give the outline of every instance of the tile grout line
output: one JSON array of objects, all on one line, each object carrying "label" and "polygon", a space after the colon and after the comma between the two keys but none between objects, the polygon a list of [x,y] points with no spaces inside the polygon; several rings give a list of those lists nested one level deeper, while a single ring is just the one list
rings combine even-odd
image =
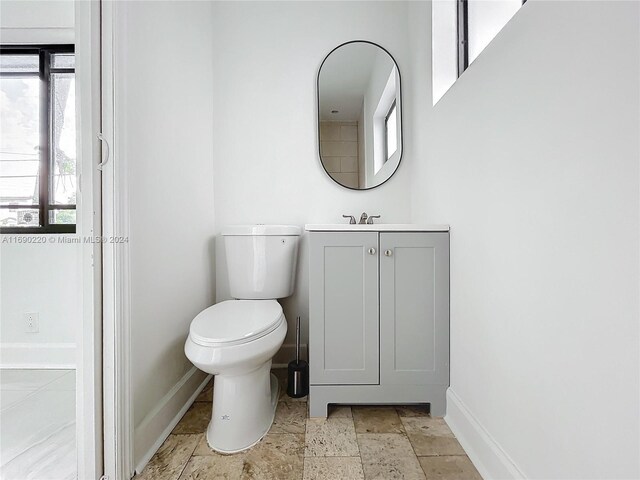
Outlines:
[{"label": "tile grout line", "polygon": [[362,457],[362,453],[360,447],[359,439],[358,434],[355,427],[355,418],[353,415],[353,410],[352,406],[349,406],[352,416],[351,416],[354,427],[354,429],[356,437],[356,444],[358,448],[359,457],[363,475],[362,478],[365,479],[365,470],[364,463]]},{"label": "tile grout line", "polygon": [[190,463],[194,456],[195,455],[193,455],[199,443],[199,434],[196,442],[193,449],[187,460],[177,476],[176,475],[175,480],[180,480],[189,463]]},{"label": "tile grout line", "polygon": [[[420,461],[420,458],[415,450],[415,447],[409,436],[408,432],[406,430],[404,422],[402,421],[402,417],[398,414],[403,429],[411,446],[412,450],[413,451],[419,466],[427,480],[427,474],[422,465]],[[431,418],[431,416],[429,413],[429,418]]]},{"label": "tile grout line", "polygon": [[306,463],[306,437],[308,421],[309,417],[308,416],[308,404],[307,404],[305,420],[305,430],[303,436],[303,448],[302,455],[303,459],[302,470],[302,480],[304,480],[305,471]]},{"label": "tile grout line", "polygon": [[[438,457],[442,458],[451,457],[468,457],[466,453],[457,455],[441,455],[437,454],[431,455],[418,455],[412,442],[407,432],[407,437],[408,439],[420,466],[420,467],[424,474],[426,479],[428,480],[427,472],[425,470],[420,461],[420,458],[431,458]],[[402,421],[402,417],[399,415],[402,425],[402,427],[406,434],[406,430],[406,429]],[[433,418],[429,413],[429,418]],[[454,434],[454,438],[457,440]],[[406,418],[411,418],[409,417],[403,417]]]}]

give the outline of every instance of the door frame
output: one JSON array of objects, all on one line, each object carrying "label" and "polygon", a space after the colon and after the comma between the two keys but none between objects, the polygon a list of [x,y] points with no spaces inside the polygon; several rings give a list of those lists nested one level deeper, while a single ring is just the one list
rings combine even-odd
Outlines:
[{"label": "door frame", "polygon": [[[77,425],[78,479],[128,480],[133,477],[130,378],[129,359],[129,262],[126,174],[117,151],[118,132],[114,120],[114,39],[116,2],[75,0],[78,110],[79,164],[81,189],[85,194],[79,196],[79,221],[82,244],[81,276],[82,280],[82,307],[78,354]],[[85,243],[86,237],[94,240]]]},{"label": "door frame", "polygon": [[102,205],[103,235],[107,241],[103,245],[102,257],[103,269],[103,290],[104,340],[103,344],[104,380],[104,443],[105,476],[109,479],[128,480],[134,476],[133,455],[132,398],[130,359],[130,296],[129,251],[128,178],[124,156],[120,154],[120,139],[124,138],[124,130],[121,124],[116,122],[116,98],[120,93],[117,88],[116,74],[117,66],[114,60],[117,47],[117,26],[118,2],[100,0],[102,88],[101,96],[102,116],[101,132],[110,150],[110,158],[102,169]]},{"label": "door frame", "polygon": [[81,242],[81,258],[78,269],[81,280],[81,301],[79,307],[79,318],[76,361],[76,434],[78,479],[100,478],[103,471],[103,413],[102,390],[102,266],[100,261],[102,246],[100,242],[85,242],[84,238],[95,238],[101,236],[101,178],[96,166],[101,159],[100,145],[95,133],[100,127],[100,38],[99,34],[100,24],[98,3],[75,1],[76,86],[78,127],[77,131],[79,190],[77,212],[79,238]]}]

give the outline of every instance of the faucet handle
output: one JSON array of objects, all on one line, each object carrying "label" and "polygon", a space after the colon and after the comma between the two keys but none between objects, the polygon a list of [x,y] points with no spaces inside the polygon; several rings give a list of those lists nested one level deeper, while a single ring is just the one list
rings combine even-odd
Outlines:
[{"label": "faucet handle", "polygon": [[366,224],[370,224],[370,225],[374,224],[374,219],[376,218],[380,218],[380,215],[372,215],[370,216],[369,216],[366,222]]},{"label": "faucet handle", "polygon": [[354,216],[348,215],[342,215],[343,218],[349,218],[349,224],[356,224],[356,221]]}]

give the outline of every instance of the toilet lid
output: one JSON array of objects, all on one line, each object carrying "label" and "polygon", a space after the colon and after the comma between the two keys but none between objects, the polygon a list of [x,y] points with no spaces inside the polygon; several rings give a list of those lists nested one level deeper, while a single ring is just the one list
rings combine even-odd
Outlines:
[{"label": "toilet lid", "polygon": [[214,305],[204,310],[195,317],[190,326],[190,337],[195,343],[206,346],[243,343],[267,334],[279,326],[283,316],[280,304],[275,300],[228,300]]}]

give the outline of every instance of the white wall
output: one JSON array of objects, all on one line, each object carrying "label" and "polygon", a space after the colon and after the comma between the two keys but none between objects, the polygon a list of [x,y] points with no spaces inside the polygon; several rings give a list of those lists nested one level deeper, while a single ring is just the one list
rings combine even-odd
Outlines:
[{"label": "white wall", "polygon": [[468,47],[469,63],[471,64],[486,47],[496,36],[522,6],[522,0],[471,0],[468,4]]},{"label": "white wall", "polygon": [[[402,75],[410,68],[406,37],[407,5],[403,2],[215,2],[213,15],[214,75],[215,79],[213,140],[215,171],[216,223],[218,227],[228,224],[257,223],[283,223],[301,225],[308,223],[342,223],[342,213],[358,216],[364,211],[370,214],[382,214],[382,222],[406,222],[410,220],[410,167],[414,160],[406,150],[396,175],[381,187],[365,192],[352,191],[335,184],[324,172],[318,157],[316,90],[316,78],[319,66],[326,54],[339,44],[354,39],[370,40],[383,46],[395,57]],[[308,301],[307,239],[303,237],[295,295],[282,302],[290,325],[286,343],[293,343],[295,316],[302,315],[304,343],[307,337]],[[225,269],[220,269],[217,299],[229,298]],[[405,105],[413,102],[411,96],[404,96]],[[222,268],[223,254],[219,251],[217,257]],[[403,92],[410,87],[408,79],[402,86]]]},{"label": "white wall", "polygon": [[[485,478],[578,479],[639,478],[639,266],[639,15],[639,3],[606,1],[556,2],[530,0],[430,112],[422,131],[428,154],[423,162],[413,162],[413,221],[451,224],[451,390],[447,417]],[[413,28],[413,42],[423,41],[419,28]]]},{"label": "white wall", "polygon": [[432,10],[431,39],[433,101],[434,105],[457,80],[458,63],[457,12],[458,1],[454,0],[441,0],[432,2]]},{"label": "white wall", "polygon": [[184,344],[190,323],[197,313],[214,302],[215,285],[213,237],[215,232],[213,187],[212,98],[217,87],[212,68],[212,11],[210,2],[124,2],[116,4],[115,104],[118,145],[116,154],[128,169],[130,241],[131,357],[135,435],[134,460],[136,465],[143,465],[176,420],[204,377],[184,356]]},{"label": "white wall", "polygon": [[[58,244],[58,240],[78,238],[72,235],[46,235],[44,244],[22,244],[0,243],[0,364],[3,368],[20,367],[72,367],[75,363],[75,330],[78,313],[80,287],[77,273],[80,249],[78,244]],[[26,333],[23,316],[25,312],[37,312],[39,316],[39,333]],[[33,235],[2,236],[2,241],[33,238]]]},{"label": "white wall", "polygon": [[[45,239],[45,243],[8,243],[13,236],[2,237],[6,241],[0,244],[0,366],[11,368],[21,367],[42,368],[66,368],[75,366],[75,328],[78,318],[80,296],[78,263],[80,254],[80,245],[57,243],[63,239],[78,239],[77,235],[55,235],[37,236]],[[71,0],[57,1],[0,1],[0,40],[3,44],[14,43],[74,43],[74,6]],[[22,315],[27,312],[39,312],[40,331],[36,333],[26,333]],[[34,240],[35,235],[20,236],[20,238]]]},{"label": "white wall", "polygon": [[74,43],[74,0],[3,0],[0,4],[0,41],[4,44],[39,44],[62,43]]}]

